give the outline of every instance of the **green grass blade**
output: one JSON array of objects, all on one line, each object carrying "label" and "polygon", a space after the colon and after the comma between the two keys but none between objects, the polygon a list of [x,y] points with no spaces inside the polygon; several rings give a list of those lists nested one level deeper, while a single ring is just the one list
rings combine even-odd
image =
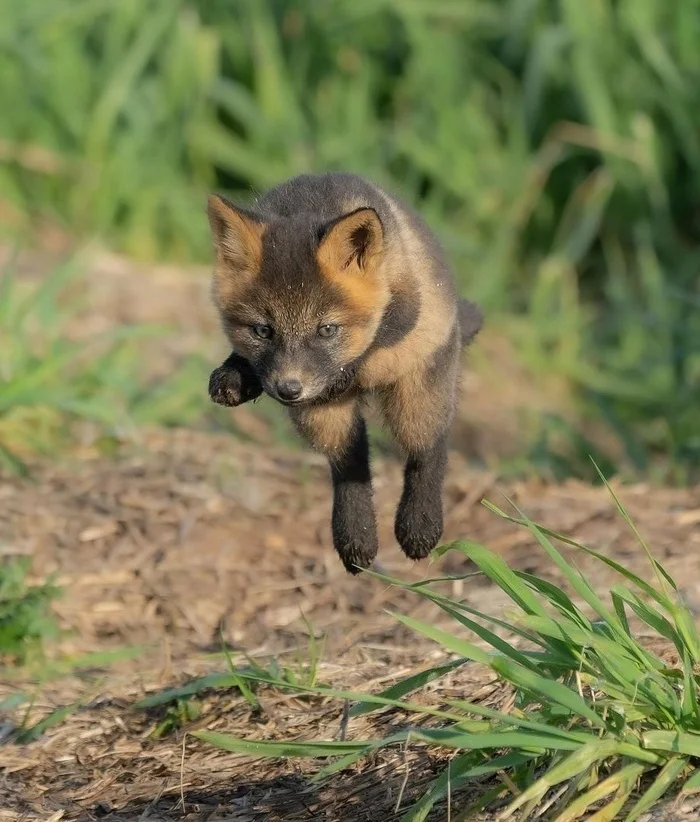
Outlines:
[{"label": "green grass blade", "polygon": [[579,596],[626,642],[628,638],[615,613],[605,606],[602,600],[597,596],[588,582],[577,570],[575,571],[554,546],[538,526],[528,518],[516,507],[520,515],[525,521],[527,527],[550,558]]},{"label": "green grass blade", "polygon": [[688,732],[664,730],[652,730],[643,734],[642,739],[642,743],[645,749],[669,752],[696,757],[700,756],[700,734]]},{"label": "green grass blade", "polygon": [[685,644],[674,625],[658,611],[644,602],[634,593],[622,584],[614,586],[611,590],[632,609],[641,620],[659,634],[671,641],[680,653],[684,652]]},{"label": "green grass blade", "polygon": [[185,685],[163,691],[135,702],[134,708],[138,710],[144,710],[168,704],[183,698],[197,694],[206,690],[238,687],[241,678],[237,671],[227,673],[213,673],[197,679]]},{"label": "green grass blade", "polygon": [[698,703],[698,685],[694,673],[693,665],[687,654],[683,654],[683,691],[682,704],[684,719],[685,722],[698,728],[700,724],[700,709]]},{"label": "green grass blade", "polygon": [[692,613],[688,607],[681,602],[673,606],[672,613],[677,631],[683,641],[684,648],[691,658],[694,664],[700,663],[700,638],[697,625]]},{"label": "green grass blade", "polygon": [[594,466],[601,480],[610,494],[620,514],[628,525],[646,554],[657,576],[660,586],[664,588],[664,583],[672,589],[678,591],[674,581],[654,558],[646,542],[641,535],[637,527],[610,484],[594,461]]},{"label": "green grass blade", "polygon": [[549,679],[524,668],[503,657],[494,657],[491,661],[491,665],[495,671],[518,688],[535,693],[549,704],[553,703],[561,706],[576,715],[588,721],[597,728],[605,728],[605,722],[585,701],[580,695],[560,682]]},{"label": "green grass blade", "polygon": [[697,768],[685,782],[682,789],[682,793],[686,794],[693,793],[700,791],[700,768]]},{"label": "green grass blade", "polygon": [[534,671],[538,670],[539,666],[524,654],[517,649],[510,643],[488,629],[478,623],[446,605],[441,605],[442,609],[454,619],[477,635],[482,641],[486,642],[496,651],[508,657],[521,665]]},{"label": "green grass blade", "polygon": [[476,779],[491,775],[500,771],[516,768],[532,760],[534,755],[520,752],[507,754],[499,756],[479,764],[474,764],[474,752],[470,752],[451,759],[449,766],[432,784],[428,790],[414,806],[401,818],[401,822],[424,822],[434,805],[462,783],[468,780]]},{"label": "green grass blade", "polygon": [[627,616],[624,605],[624,601],[613,591],[611,591],[611,599],[613,603],[613,606],[620,622],[628,636],[632,637],[632,635]]},{"label": "green grass blade", "polygon": [[191,735],[213,746],[230,752],[265,758],[317,758],[330,757],[369,750],[376,740],[370,740],[359,742],[279,742],[264,740],[245,740],[221,733],[208,731],[192,731]]},{"label": "green grass blade", "polygon": [[226,644],[222,631],[220,631],[220,641],[222,650],[233,685],[238,689],[245,700],[255,709],[259,708],[259,703],[252,689],[246,680],[238,676],[231,654]]},{"label": "green grass blade", "polygon": [[526,613],[532,613],[544,617],[548,616],[546,610],[539,599],[532,591],[507,564],[502,558],[477,543],[466,540],[458,540],[439,548],[434,552],[434,556],[438,557],[451,550],[457,551],[464,554],[475,563],[484,574],[502,590]]},{"label": "green grass blade", "polygon": [[524,572],[516,571],[517,576],[528,584],[542,595],[562,614],[575,622],[579,623],[581,627],[590,629],[591,625],[590,621],[580,610],[563,590],[553,583],[547,580],[541,579],[532,574]]},{"label": "green grass blade", "polygon": [[[607,608],[601,599],[597,596],[588,582],[577,570],[575,572],[547,538],[542,530],[528,518],[516,507],[523,523],[531,532],[580,597],[589,605],[610,628],[625,647],[641,660],[648,660],[649,656],[629,635],[626,629],[626,624],[620,621],[615,611]],[[484,502],[487,507],[497,513],[499,512],[497,508]]]},{"label": "green grass blade", "polygon": [[[465,664],[468,659],[457,659],[425,670],[404,679],[377,695],[391,700],[397,700],[413,692],[442,677]],[[355,717],[380,710],[384,706],[366,704],[355,704],[350,708],[349,717]]]},{"label": "green grass blade", "polygon": [[538,801],[554,786],[574,778],[587,771],[597,763],[615,755],[619,746],[616,740],[608,739],[594,742],[580,747],[558,764],[551,768],[510,803],[505,815],[511,815],[522,806],[532,801]]},{"label": "green grass blade", "polygon": [[528,627],[538,630],[544,634],[551,634],[564,642],[570,642],[572,657],[578,656],[579,662],[577,666],[570,666],[569,672],[576,670],[584,676],[600,677],[605,674],[607,688],[615,683],[628,695],[635,690],[635,684],[644,673],[646,667],[628,653],[627,649],[592,631],[587,632],[580,629],[573,623],[560,619],[553,625],[534,616],[523,617],[523,623]]},{"label": "green grass blade", "polygon": [[[646,766],[638,763],[630,763],[617,771],[580,796],[573,802],[560,814],[556,818],[556,822],[572,822],[580,817],[596,804],[614,792],[619,793],[611,805],[606,807],[615,814],[626,800],[637,781],[644,771]],[[615,815],[608,817],[600,817],[613,819]]]},{"label": "green grass blade", "polygon": [[[613,559],[570,538],[554,530],[538,525],[543,534],[583,552],[608,566],[637,586],[646,594],[655,600],[659,604],[667,608],[671,606],[671,601],[669,597],[658,591],[646,581]],[[524,518],[511,516],[493,504],[484,499],[483,504],[491,511],[503,519],[516,524],[526,526],[528,521]],[[672,581],[675,589],[677,584]]]},{"label": "green grass blade", "polygon": [[564,729],[545,721],[540,722],[505,713],[480,705],[459,700],[450,700],[447,704],[473,714],[497,720],[505,726],[517,727],[534,731],[538,733],[555,735],[585,745],[593,740],[592,734],[584,731]]},{"label": "green grass blade", "polygon": [[426,636],[439,644],[447,650],[466,658],[472,661],[487,665],[491,664],[494,655],[471,643],[467,642],[442,629],[437,628],[431,625],[400,614],[392,614],[396,619],[413,630]]},{"label": "green grass blade", "polygon": [[368,745],[366,749],[358,750],[336,759],[321,769],[311,777],[310,782],[315,783],[322,782],[332,775],[348,768],[359,760],[383,748],[397,744],[405,743],[409,737],[410,731],[404,731],[389,735]]},{"label": "green grass blade", "polygon": [[630,810],[625,818],[625,822],[634,822],[644,813],[651,809],[654,804],[661,798],[676,781],[688,764],[687,759],[673,756],[659,772],[654,781]]},{"label": "green grass blade", "polygon": [[82,699],[68,705],[57,708],[46,717],[35,724],[18,732],[15,738],[16,744],[26,744],[38,740],[47,730],[60,724],[80,707]]},{"label": "green grass blade", "polygon": [[582,659],[581,649],[588,647],[594,647],[617,654],[623,651],[619,645],[609,638],[597,633],[592,629],[584,629],[580,624],[563,617],[555,619],[544,619],[538,616],[529,615],[521,618],[521,623],[528,628],[541,634],[559,639],[571,648],[571,655]]},{"label": "green grass blade", "polygon": [[337,689],[324,686],[315,686],[293,683],[277,676],[272,676],[266,670],[259,668],[255,669],[237,669],[233,678],[229,673],[209,675],[179,688],[171,689],[140,701],[136,706],[142,708],[165,704],[179,698],[186,697],[207,687],[234,687],[238,677],[254,684],[264,685],[282,690],[349,701],[397,708],[410,712],[434,716],[441,719],[455,722],[464,719],[461,715],[413,703],[360,692]]},{"label": "green grass blade", "polygon": [[547,750],[558,751],[578,751],[582,746],[581,742],[548,733],[531,732],[527,730],[515,731],[503,731],[488,733],[467,733],[456,728],[438,729],[412,728],[411,734],[412,739],[420,740],[441,746],[461,750],[498,750],[512,748],[521,751]]},{"label": "green grass blade", "polygon": [[[473,608],[463,601],[458,601],[442,595],[426,587],[430,581],[426,580],[414,583],[409,583],[372,570],[367,570],[362,573],[377,579],[390,585],[394,585],[416,593],[440,606],[445,605],[456,610],[471,614],[522,638],[541,647],[546,647],[544,643],[534,634],[524,631],[517,626],[499,618],[483,613]],[[566,659],[566,656],[562,656],[562,660]]]}]

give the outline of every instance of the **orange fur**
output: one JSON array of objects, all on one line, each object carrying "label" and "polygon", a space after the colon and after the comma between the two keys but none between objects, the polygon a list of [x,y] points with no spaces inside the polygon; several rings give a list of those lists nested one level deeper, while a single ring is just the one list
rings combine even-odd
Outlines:
[{"label": "orange fur", "polygon": [[[389,299],[389,291],[381,271],[384,246],[383,228],[376,212],[370,208],[359,208],[336,221],[327,232],[317,249],[317,260],[321,273],[340,289],[352,310],[362,315],[380,315]],[[366,239],[359,250],[356,238],[358,232],[364,232]]]},{"label": "orange fur", "polygon": [[408,453],[417,453],[429,447],[439,433],[447,428],[452,422],[454,395],[458,385],[459,373],[459,359],[455,355],[459,345],[456,337],[451,351],[445,351],[445,358],[452,357],[453,365],[442,376],[437,385],[431,379],[430,370],[424,364],[399,378],[393,385],[379,389],[378,394],[381,411],[384,418],[398,444]]},{"label": "orange fur", "polygon": [[220,308],[235,300],[242,286],[250,280],[259,270],[262,254],[262,242],[265,226],[242,212],[217,195],[210,195],[207,210],[216,256],[213,281],[213,293],[216,304]]},{"label": "orange fur", "polygon": [[348,446],[356,412],[357,400],[356,396],[352,395],[330,403],[299,408],[291,411],[292,420],[299,430],[307,439],[313,448],[330,457],[337,457],[342,455]]}]

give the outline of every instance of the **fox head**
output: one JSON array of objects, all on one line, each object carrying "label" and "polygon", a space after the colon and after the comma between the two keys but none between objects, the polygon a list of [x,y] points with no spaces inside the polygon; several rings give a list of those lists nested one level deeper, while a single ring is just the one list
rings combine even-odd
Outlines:
[{"label": "fox head", "polygon": [[207,206],[215,254],[213,298],[233,350],[248,359],[261,381],[266,394],[287,405],[305,404],[333,396],[351,386],[353,367],[371,345],[391,296],[383,272],[385,240],[382,222],[375,210],[366,206],[324,223],[311,213],[269,217],[236,207],[222,196],[211,195]]}]

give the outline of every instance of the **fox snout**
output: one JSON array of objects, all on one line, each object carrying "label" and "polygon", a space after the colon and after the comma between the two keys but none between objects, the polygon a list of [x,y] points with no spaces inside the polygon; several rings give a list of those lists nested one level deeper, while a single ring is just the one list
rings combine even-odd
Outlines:
[{"label": "fox snout", "polygon": [[274,389],[278,398],[284,402],[291,402],[298,401],[303,396],[304,387],[301,381],[295,378],[283,378],[274,382]]},{"label": "fox snout", "polygon": [[347,392],[352,387],[355,374],[355,368],[351,365],[347,367],[341,367],[330,372],[310,372],[297,369],[286,371],[276,371],[262,376],[262,382],[265,392],[276,401],[288,406],[332,400],[337,398]]},{"label": "fox snout", "polygon": [[291,405],[312,399],[317,392],[314,382],[310,375],[295,367],[288,368],[276,368],[262,374],[262,381],[265,392],[273,399],[286,405]]}]

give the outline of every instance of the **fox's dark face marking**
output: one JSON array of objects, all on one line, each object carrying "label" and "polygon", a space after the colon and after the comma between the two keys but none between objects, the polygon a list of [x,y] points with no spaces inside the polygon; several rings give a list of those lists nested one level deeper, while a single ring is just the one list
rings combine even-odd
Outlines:
[{"label": "fox's dark face marking", "polygon": [[302,213],[288,217],[263,220],[252,213],[237,208],[218,196],[211,196],[208,210],[216,254],[213,294],[233,349],[248,360],[258,375],[267,394],[290,406],[332,398],[352,387],[355,365],[372,343],[390,296],[382,274],[383,227],[374,209],[363,208],[321,225],[310,214]]}]

